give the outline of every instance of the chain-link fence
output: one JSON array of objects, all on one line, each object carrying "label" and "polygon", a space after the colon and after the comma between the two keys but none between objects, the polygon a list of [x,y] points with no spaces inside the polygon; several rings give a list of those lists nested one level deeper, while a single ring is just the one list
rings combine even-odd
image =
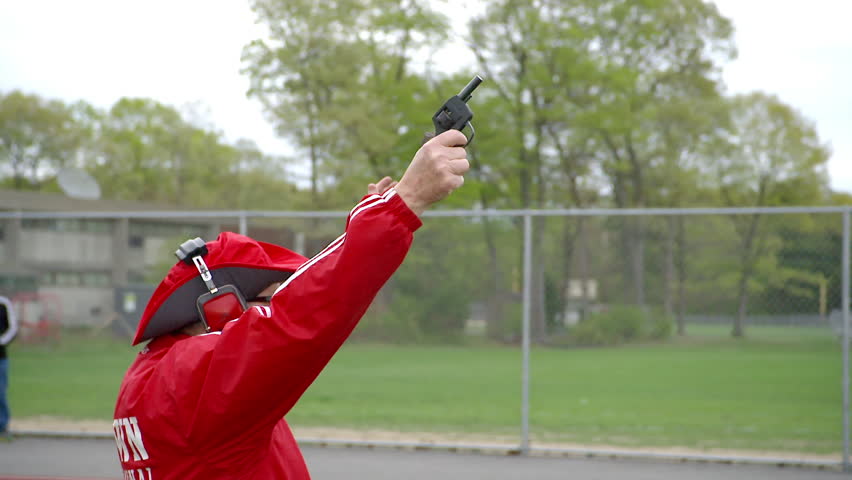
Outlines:
[{"label": "chain-link fence", "polygon": [[[437,211],[428,214],[403,265],[381,292],[347,344],[290,416],[296,425],[442,433],[516,442],[520,451],[595,445],[648,449],[682,446],[704,451],[719,449],[840,455],[848,466],[848,352],[842,340],[848,312],[848,208],[495,211]],[[237,231],[265,241],[284,245],[311,257],[344,230],[344,212],[223,212],[41,213],[3,213],[1,292],[13,299],[22,321],[20,344],[60,343],[75,331],[100,332],[127,342],[152,291],[174,261],[173,252],[184,239],[197,236],[211,240],[221,230]]]}]

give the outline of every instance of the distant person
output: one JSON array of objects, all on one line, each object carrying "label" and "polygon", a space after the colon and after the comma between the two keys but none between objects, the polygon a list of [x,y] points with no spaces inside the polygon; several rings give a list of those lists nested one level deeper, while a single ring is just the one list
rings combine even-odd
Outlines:
[{"label": "distant person", "polygon": [[467,140],[461,132],[450,129],[419,148],[398,185],[388,177],[368,186],[368,194],[350,211],[344,234],[310,260],[287,249],[226,231],[207,244],[200,239],[185,242],[177,252],[179,260],[154,292],[142,316],[133,344],[152,339],[132,363],[120,388],[113,423],[118,453],[125,479],[154,480],[183,479],[306,479],[311,478],[297,444],[284,418],[346,340],[378,292],[402,262],[421,223],[418,215],[459,187],[469,166],[463,146]]},{"label": "distant person", "polygon": [[0,435],[5,437],[9,435],[8,430],[10,419],[10,411],[7,397],[9,364],[7,347],[15,337],[18,329],[18,325],[14,309],[10,300],[4,296],[0,296]]}]

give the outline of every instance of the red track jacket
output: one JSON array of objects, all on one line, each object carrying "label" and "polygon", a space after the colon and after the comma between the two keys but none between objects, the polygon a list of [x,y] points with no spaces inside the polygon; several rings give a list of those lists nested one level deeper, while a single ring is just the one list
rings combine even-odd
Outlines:
[{"label": "red track jacket", "polygon": [[230,322],[223,331],[197,336],[174,334],[157,337],[145,347],[130,367],[121,386],[114,417],[114,430],[124,478],[141,480],[309,479],[309,474],[294,437],[283,418],[342,345],[381,288],[404,259],[420,221],[391,188],[383,196],[369,195],[350,212],[345,233],[291,275],[273,297],[269,307],[251,307],[238,320]]}]

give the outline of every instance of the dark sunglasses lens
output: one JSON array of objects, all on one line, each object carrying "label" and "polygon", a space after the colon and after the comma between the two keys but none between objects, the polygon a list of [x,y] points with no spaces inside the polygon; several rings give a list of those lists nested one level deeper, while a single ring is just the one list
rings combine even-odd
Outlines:
[{"label": "dark sunglasses lens", "polygon": [[272,296],[259,296],[261,297],[256,297],[248,300],[249,303],[270,303],[271,301]]}]

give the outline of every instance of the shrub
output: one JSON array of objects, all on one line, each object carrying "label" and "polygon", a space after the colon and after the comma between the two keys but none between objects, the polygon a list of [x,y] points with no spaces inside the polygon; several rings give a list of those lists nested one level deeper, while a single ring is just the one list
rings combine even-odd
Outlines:
[{"label": "shrub", "polygon": [[364,316],[352,334],[353,339],[357,340],[390,343],[410,343],[420,341],[422,334],[415,318],[409,314],[399,305],[404,302],[397,301],[394,305],[373,304]]},{"label": "shrub", "polygon": [[659,312],[658,314],[652,315],[649,324],[649,329],[647,337],[654,340],[664,340],[670,338],[674,328],[674,321],[670,316],[663,313],[664,312]]},{"label": "shrub", "polygon": [[671,318],[661,312],[655,312],[650,309],[632,306],[613,306],[604,311],[591,314],[582,321],[570,329],[565,339],[567,344],[587,346],[597,346],[614,345],[645,340],[662,340],[670,337],[673,327],[673,322]]}]

